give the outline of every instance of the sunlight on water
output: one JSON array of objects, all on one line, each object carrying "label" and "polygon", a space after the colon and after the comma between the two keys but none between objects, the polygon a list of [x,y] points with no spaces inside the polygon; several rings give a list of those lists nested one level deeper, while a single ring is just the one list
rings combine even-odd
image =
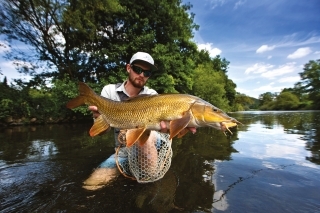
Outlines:
[{"label": "sunlight on water", "polygon": [[29,146],[29,151],[27,157],[29,159],[39,159],[39,160],[44,157],[48,157],[56,155],[58,153],[58,149],[55,144],[55,143],[51,141],[47,141],[35,140],[36,141],[32,141],[30,147]]},{"label": "sunlight on water", "polygon": [[269,158],[282,158],[291,159],[297,161],[304,161],[306,156],[309,156],[309,152],[304,149],[305,145],[305,141],[301,139],[303,135],[297,134],[286,134],[283,127],[279,125],[274,126],[271,128],[267,128],[261,124],[251,124],[246,132],[239,132],[239,140],[234,147],[238,150],[242,150],[239,154],[247,157],[251,157],[260,159]]}]

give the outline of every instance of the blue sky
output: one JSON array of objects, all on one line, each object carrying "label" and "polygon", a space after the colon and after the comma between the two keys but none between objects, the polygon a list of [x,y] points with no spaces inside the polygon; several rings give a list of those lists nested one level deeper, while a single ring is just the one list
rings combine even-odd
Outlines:
[{"label": "blue sky", "polygon": [[212,57],[218,54],[230,62],[228,73],[229,78],[233,80],[237,85],[237,91],[252,97],[258,98],[260,94],[267,92],[279,92],[284,88],[293,87],[294,83],[298,82],[300,78],[298,73],[303,71],[303,66],[311,60],[320,59],[320,0],[308,0],[304,1],[298,0],[223,0],[184,0],[183,3],[190,2],[193,6],[191,12],[195,13],[195,23],[200,24],[200,29],[195,32],[194,40],[197,44],[199,48],[206,49],[210,52]]},{"label": "blue sky", "polygon": [[[193,5],[191,12],[195,13],[195,23],[200,24],[200,29],[194,33],[194,40],[200,49],[207,49],[213,58],[218,54],[230,62],[228,73],[229,78],[233,80],[237,85],[237,91],[252,97],[258,98],[260,94],[267,92],[279,92],[284,88],[293,87],[294,83],[298,82],[300,78],[298,73],[303,71],[303,66],[311,60],[320,59],[320,0],[224,0],[183,0],[184,3],[189,2]],[[2,80],[4,75],[8,77],[9,82],[13,78],[21,78],[27,80],[30,78],[22,74],[18,74],[15,70],[11,62],[0,59],[0,67],[3,74],[0,78]],[[0,39],[0,57],[3,55],[3,51],[10,50]]]}]

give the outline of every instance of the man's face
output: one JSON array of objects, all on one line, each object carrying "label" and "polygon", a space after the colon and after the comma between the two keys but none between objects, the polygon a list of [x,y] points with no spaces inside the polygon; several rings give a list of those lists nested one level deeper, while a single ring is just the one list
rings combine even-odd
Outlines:
[{"label": "man's face", "polygon": [[[143,72],[139,74],[134,71],[130,64],[127,65],[127,70],[129,74],[129,80],[132,85],[137,88],[143,88],[143,87],[146,83],[149,77],[145,77]],[[144,70],[150,70],[151,68],[149,64],[138,61],[140,62],[138,62],[133,63],[135,64],[133,65],[143,69]]]}]

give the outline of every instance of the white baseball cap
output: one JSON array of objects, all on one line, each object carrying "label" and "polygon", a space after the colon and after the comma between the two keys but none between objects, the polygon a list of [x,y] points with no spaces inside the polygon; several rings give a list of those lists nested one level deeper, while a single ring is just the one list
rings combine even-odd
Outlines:
[{"label": "white baseball cap", "polygon": [[132,57],[130,61],[130,65],[131,64],[136,61],[143,61],[148,63],[151,67],[152,71],[154,71],[158,69],[154,64],[154,61],[150,54],[149,54],[145,52],[139,52],[135,53]]}]

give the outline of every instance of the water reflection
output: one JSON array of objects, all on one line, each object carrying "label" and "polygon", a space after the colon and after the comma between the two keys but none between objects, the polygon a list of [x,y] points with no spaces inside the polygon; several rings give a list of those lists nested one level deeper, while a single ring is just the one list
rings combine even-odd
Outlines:
[{"label": "water reflection", "polygon": [[[320,111],[279,111],[275,112],[252,112],[234,113],[235,117],[245,124],[245,126],[240,126],[238,131],[250,131],[256,132],[263,128],[270,129],[271,131],[266,130],[261,133],[268,135],[267,139],[271,142],[267,147],[268,153],[266,155],[273,153],[276,157],[283,157],[283,155],[288,155],[293,154],[293,157],[301,156],[313,163],[320,164]],[[301,145],[305,147],[305,150],[299,148]],[[279,143],[280,140],[288,142],[286,143]],[[273,141],[279,142],[277,144]]]},{"label": "water reflection", "polygon": [[[311,183],[302,179],[300,172],[315,174],[301,166],[298,170],[288,175],[280,173],[288,168],[280,165],[300,165],[308,164],[309,168],[319,169],[320,156],[320,113],[316,111],[312,112],[251,112],[235,113],[231,115],[244,124],[232,130],[234,134],[227,137],[220,132],[210,128],[199,128],[196,134],[188,134],[180,139],[174,139],[172,166],[163,179],[154,183],[144,184],[138,184],[131,180],[121,177],[111,185],[94,192],[89,192],[82,189],[82,182],[89,176],[93,169],[114,152],[113,143],[113,134],[107,134],[102,137],[91,138],[87,135],[91,124],[79,124],[14,127],[0,131],[0,212],[21,212],[25,211],[44,212],[74,211],[79,212],[179,212],[182,208],[184,212],[205,212],[234,211],[233,206],[239,206],[240,210],[234,212],[251,212],[248,208],[241,209],[248,200],[234,200],[234,194],[241,198],[252,194],[256,202],[263,201],[267,203],[256,205],[268,209],[267,199],[273,196],[270,187],[283,189],[288,182],[305,187],[302,183]],[[251,181],[261,173],[265,182]],[[309,191],[307,200],[312,200],[313,193]],[[278,195],[286,199],[286,192],[284,191]],[[317,181],[312,187],[320,185]],[[257,189],[264,191],[264,195]],[[256,189],[248,191],[252,187]],[[264,178],[269,178],[267,182]]]},{"label": "water reflection", "polygon": [[203,211],[209,211],[212,207],[215,191],[215,184],[211,181],[215,171],[214,162],[217,160],[231,160],[231,154],[238,152],[233,147],[234,140],[237,140],[237,131],[233,130],[235,134],[231,137],[226,137],[222,133],[210,128],[202,128],[204,129],[199,129],[195,135],[189,134],[180,140],[175,140],[173,143],[173,150],[175,154],[173,160],[172,168],[179,174],[179,181],[180,185],[177,190],[176,195],[176,204],[179,206],[183,206],[185,210],[190,211],[198,210]]}]

